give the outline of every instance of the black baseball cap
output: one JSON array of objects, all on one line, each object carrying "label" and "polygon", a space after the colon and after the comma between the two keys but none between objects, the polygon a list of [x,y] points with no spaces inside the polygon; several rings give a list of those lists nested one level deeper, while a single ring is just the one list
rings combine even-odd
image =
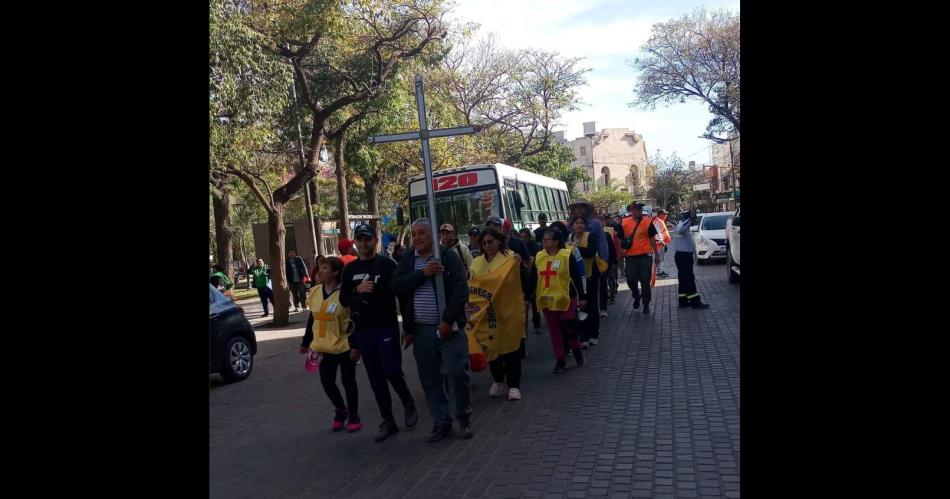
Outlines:
[{"label": "black baseball cap", "polygon": [[367,224],[363,223],[357,225],[354,231],[354,238],[358,239],[362,236],[364,236],[372,238],[376,237],[376,232],[374,228]]}]

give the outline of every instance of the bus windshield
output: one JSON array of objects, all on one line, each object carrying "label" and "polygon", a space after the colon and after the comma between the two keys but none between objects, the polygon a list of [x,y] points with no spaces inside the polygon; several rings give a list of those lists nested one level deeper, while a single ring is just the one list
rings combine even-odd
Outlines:
[{"label": "bus windshield", "polygon": [[[440,226],[445,223],[451,223],[456,230],[456,234],[463,242],[468,243],[468,230],[473,226],[483,228],[488,218],[493,215],[501,216],[501,212],[497,187],[465,193],[436,195],[437,222]],[[410,206],[410,214],[412,221],[422,217],[428,212],[426,197],[419,197],[411,199]]]}]

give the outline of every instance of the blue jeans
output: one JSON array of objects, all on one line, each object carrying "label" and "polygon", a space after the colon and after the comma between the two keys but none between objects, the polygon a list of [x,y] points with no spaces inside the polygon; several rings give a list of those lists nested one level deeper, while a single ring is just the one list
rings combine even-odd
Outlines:
[{"label": "blue jeans", "polygon": [[[435,332],[438,326],[417,324],[413,336],[413,351],[430,414],[434,426],[443,426],[451,423],[452,418],[449,412],[450,397],[455,403],[455,419],[466,419],[471,415],[470,398],[470,382],[467,340],[464,331],[456,331],[446,340],[437,338]],[[448,382],[449,393],[446,393],[443,375],[443,369]]]}]

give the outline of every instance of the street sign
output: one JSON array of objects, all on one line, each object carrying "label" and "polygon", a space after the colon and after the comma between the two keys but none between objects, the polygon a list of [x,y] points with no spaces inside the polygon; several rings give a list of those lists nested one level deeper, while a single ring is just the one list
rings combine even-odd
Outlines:
[{"label": "street sign", "polygon": [[701,184],[697,184],[693,185],[693,191],[695,192],[709,190],[710,188],[710,184],[708,183],[703,183]]}]

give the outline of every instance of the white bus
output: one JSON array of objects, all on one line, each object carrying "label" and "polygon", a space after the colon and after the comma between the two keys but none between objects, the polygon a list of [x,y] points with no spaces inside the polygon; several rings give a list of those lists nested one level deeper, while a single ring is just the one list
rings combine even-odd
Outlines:
[{"label": "white bus", "polygon": [[[472,226],[483,228],[488,218],[494,215],[511,220],[516,230],[525,227],[534,228],[538,226],[537,217],[540,213],[545,213],[549,222],[566,219],[568,215],[568,191],[565,182],[500,163],[485,165],[474,165],[442,170],[432,173],[438,224],[451,223],[459,238],[467,242],[467,233]],[[417,175],[410,180],[409,195],[411,221],[427,215],[427,206],[424,175]]]}]

